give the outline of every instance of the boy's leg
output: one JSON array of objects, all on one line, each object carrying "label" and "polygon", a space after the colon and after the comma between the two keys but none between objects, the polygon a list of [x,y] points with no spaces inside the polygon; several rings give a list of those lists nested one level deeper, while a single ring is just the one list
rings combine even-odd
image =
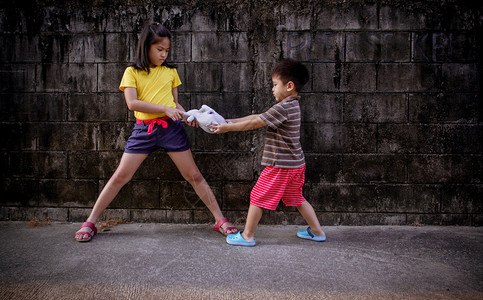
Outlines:
[{"label": "boy's leg", "polygon": [[[116,196],[120,190],[131,178],[148,155],[146,154],[140,154],[124,153],[118,167],[100,194],[86,222],[96,223],[99,217]],[[81,240],[89,238],[88,234],[80,235],[76,233],[76,238]],[[91,230],[83,226],[79,231]]]},{"label": "boy's leg", "polygon": [[315,212],[312,206],[306,201],[304,201],[301,206],[297,206],[297,208],[307,222],[313,233],[318,236],[322,236],[325,235],[321,227]]},{"label": "boy's leg", "polygon": [[[182,152],[168,152],[168,154],[182,175],[192,186],[197,194],[213,215],[216,223],[223,217],[223,215],[214,195],[210,187],[202,175],[195,163],[190,149]],[[223,229],[234,226],[231,223],[227,222],[221,226]],[[239,230],[233,229],[227,231],[228,234],[236,233]]]},{"label": "boy's leg", "polygon": [[280,188],[287,179],[282,169],[273,167],[266,167],[262,172],[250,194],[250,204],[247,216],[247,220],[243,231],[240,235],[247,241],[253,241],[255,232],[263,213],[263,209],[275,210],[283,194],[284,190]]},{"label": "boy's leg", "polygon": [[256,229],[263,214],[263,208],[257,206],[251,205],[250,204],[247,216],[247,220],[243,231],[241,234],[243,238],[247,241],[253,241],[254,239],[254,234]]}]

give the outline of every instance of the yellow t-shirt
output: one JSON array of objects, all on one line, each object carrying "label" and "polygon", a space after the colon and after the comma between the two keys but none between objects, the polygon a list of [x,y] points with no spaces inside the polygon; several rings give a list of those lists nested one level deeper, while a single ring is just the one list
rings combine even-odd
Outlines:
[{"label": "yellow t-shirt", "polygon": [[[148,102],[176,108],[176,106],[172,92],[172,89],[180,85],[181,82],[176,69],[163,66],[159,66],[155,68],[151,68],[149,74],[145,71],[135,69],[134,67],[130,66],[125,71],[121,81],[119,89],[124,92],[125,87],[133,87],[137,89],[137,99]],[[144,120],[157,118],[165,116],[163,113],[153,114],[134,111],[134,114],[137,119]]]}]

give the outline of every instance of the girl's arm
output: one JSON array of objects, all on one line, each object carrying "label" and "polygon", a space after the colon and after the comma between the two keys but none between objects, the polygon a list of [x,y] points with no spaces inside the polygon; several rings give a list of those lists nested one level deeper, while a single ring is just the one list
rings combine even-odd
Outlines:
[{"label": "girl's arm", "polygon": [[178,96],[178,91],[177,87],[176,87],[172,89],[172,92],[175,104],[176,104],[176,108],[184,112],[185,112],[185,110],[181,105],[180,103],[179,105]]},{"label": "girl's arm", "polygon": [[224,133],[232,131],[245,131],[257,129],[268,125],[259,117],[261,115],[251,115],[246,117],[230,120],[226,120],[233,123],[225,123],[218,125],[211,126],[213,127],[215,133]]},{"label": "girl's arm", "polygon": [[[172,89],[173,96],[175,104],[177,109],[183,112],[187,112],[186,111],[179,103],[178,98],[178,91],[177,87],[176,87]],[[195,127],[199,127],[198,121],[194,120],[191,122],[187,122],[185,119],[185,123],[189,125],[190,126]],[[183,116],[184,118],[184,115]]]},{"label": "girl's arm", "polygon": [[[142,112],[147,113],[163,113],[167,116],[173,120],[178,120],[183,119],[184,115],[180,109],[151,103],[143,101],[137,99],[137,89],[133,87],[125,87],[124,91],[126,102],[129,110]],[[177,97],[177,90],[176,92],[176,97],[175,102],[178,108]]]}]

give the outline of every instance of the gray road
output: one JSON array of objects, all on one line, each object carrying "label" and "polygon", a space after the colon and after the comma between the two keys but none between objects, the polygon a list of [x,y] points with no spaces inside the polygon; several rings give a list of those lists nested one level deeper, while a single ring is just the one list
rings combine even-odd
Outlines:
[{"label": "gray road", "polygon": [[260,226],[257,233],[257,246],[252,248],[238,247],[227,245],[222,235],[215,232],[207,225],[147,224],[131,224],[117,225],[109,231],[101,232],[89,243],[74,242],[73,235],[81,223],[55,223],[49,226],[32,228],[21,222],[0,222],[0,299],[389,299],[483,299],[483,228],[467,227],[395,226],[345,227],[324,227],[328,237],[327,242],[317,243],[300,239],[294,235],[300,226]]}]

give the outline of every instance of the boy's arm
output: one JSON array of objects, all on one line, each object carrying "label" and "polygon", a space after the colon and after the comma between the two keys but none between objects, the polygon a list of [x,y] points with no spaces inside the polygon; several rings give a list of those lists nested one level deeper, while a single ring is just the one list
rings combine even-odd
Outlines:
[{"label": "boy's arm", "polygon": [[214,133],[221,134],[219,133],[224,133],[232,131],[245,131],[257,129],[268,125],[260,118],[260,115],[252,115],[245,117],[236,119],[226,120],[233,123],[225,123],[218,125],[210,126],[214,129]]},{"label": "boy's arm", "polygon": [[227,123],[237,123],[255,118],[259,116],[259,114],[255,114],[253,115],[249,115],[241,118],[231,119],[226,119]]}]

